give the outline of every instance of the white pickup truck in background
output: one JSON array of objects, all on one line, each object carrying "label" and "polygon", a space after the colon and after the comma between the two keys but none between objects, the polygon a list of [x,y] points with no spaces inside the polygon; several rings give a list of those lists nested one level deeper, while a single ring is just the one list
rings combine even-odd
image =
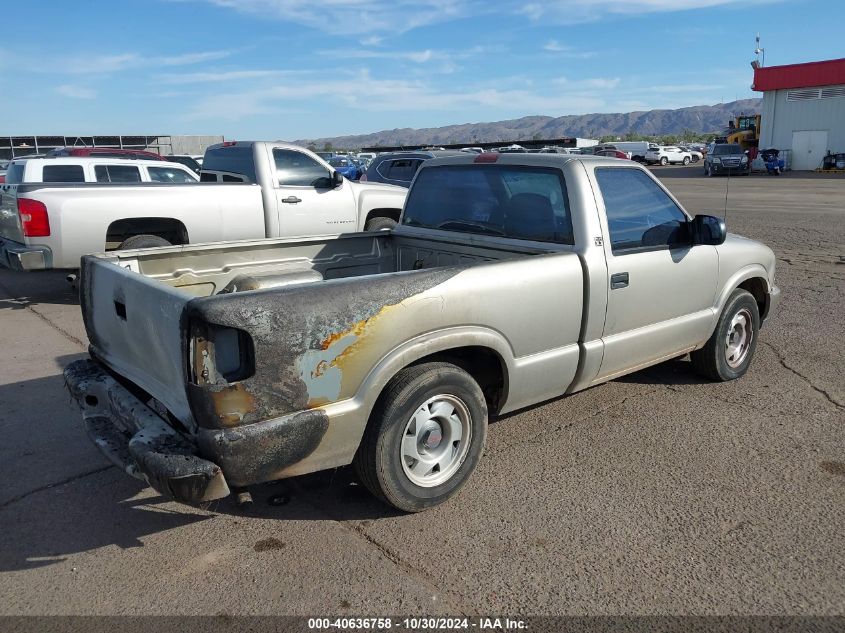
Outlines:
[{"label": "white pickup truck in background", "polygon": [[[388,228],[398,219],[407,192],[404,188],[374,183],[354,183],[346,180],[324,161],[304,148],[284,143],[256,142],[231,142],[209,147],[204,160],[203,182],[165,183],[149,181],[149,167],[141,167],[143,161],[108,159],[87,159],[93,162],[117,164],[121,173],[133,168],[148,174],[145,178],[110,177],[108,182],[27,182],[26,166],[9,170],[6,182],[0,186],[0,264],[15,270],[77,269],[82,255],[108,250],[274,237],[318,236]],[[45,165],[59,165],[59,159],[39,159],[41,181]]]}]

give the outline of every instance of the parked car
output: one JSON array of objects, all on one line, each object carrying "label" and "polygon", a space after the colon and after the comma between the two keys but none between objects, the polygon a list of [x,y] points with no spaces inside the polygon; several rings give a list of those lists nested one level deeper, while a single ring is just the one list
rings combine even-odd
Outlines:
[{"label": "parked car", "polygon": [[714,176],[722,174],[735,175],[748,175],[751,170],[751,162],[748,156],[739,144],[720,144],[714,143],[710,145],[709,150],[704,160],[704,176]]},{"label": "parked car", "polygon": [[600,156],[614,158],[625,159],[627,160],[632,159],[630,153],[621,150],[615,149],[605,149],[599,151],[595,153],[596,156]]},{"label": "parked car", "polygon": [[334,156],[327,160],[328,164],[332,166],[337,171],[349,180],[356,181],[361,177],[361,171],[359,167],[352,158],[345,156]]},{"label": "parked car", "polygon": [[196,173],[199,174],[201,170],[201,165],[202,157],[199,157],[199,161],[194,155],[167,155],[166,159],[170,161],[179,163],[184,165]]},{"label": "parked car", "polygon": [[621,141],[613,143],[612,149],[615,149],[629,153],[632,160],[639,162],[644,162],[646,153],[649,149],[659,147],[655,144],[647,141]]},{"label": "parked car", "polygon": [[141,183],[158,182],[162,183],[187,182],[196,182],[200,179],[193,171],[178,163],[155,160],[136,159],[129,162],[124,159],[108,157],[57,157],[55,158],[32,158],[16,159],[11,162],[10,167],[13,174],[9,179],[8,184],[33,183],[92,183],[99,182],[122,183]]},{"label": "parked car", "polygon": [[691,155],[691,162],[695,163],[703,159],[704,155],[704,152],[687,144],[677,146],[683,151],[688,151]]},{"label": "parked car", "polygon": [[101,147],[66,147],[49,150],[44,157],[89,157],[112,158],[134,159],[149,160],[166,160],[164,157],[156,153],[144,150]]},{"label": "parked car", "polygon": [[675,146],[656,146],[648,149],[645,156],[645,162],[648,164],[659,164],[663,165],[672,164],[679,164],[688,165],[692,161],[692,157],[691,153]]},{"label": "parked car", "polygon": [[364,174],[360,178],[360,182],[378,182],[401,186],[407,188],[410,184],[420,166],[425,161],[437,157],[461,155],[467,155],[459,150],[439,150],[421,151],[396,152],[380,154],[372,161]]},{"label": "parked car", "polygon": [[448,500],[470,477],[483,453],[488,419],[586,388],[691,352],[693,369],[713,381],[737,380],[748,371],[764,324],[776,310],[775,255],[766,245],[728,234],[720,217],[688,214],[666,188],[640,165],[610,159],[540,154],[464,154],[424,162],[410,190],[399,226],[394,231],[301,240],[270,240],[90,255],[83,258],[80,297],[92,357],[69,365],[63,375],[94,444],[124,471],[145,481],[163,495],[194,504],[221,498],[236,488],[353,463],[361,482],[376,496],[403,511],[420,511]]},{"label": "parked car", "polygon": [[[104,187],[99,183],[25,183],[24,166],[13,163],[16,176],[0,187],[0,264],[19,271],[52,268],[76,269],[82,255],[114,248],[133,248],[255,238],[324,235],[388,228],[396,224],[407,191],[402,188],[374,183],[367,185],[351,182],[306,149],[290,144],[263,142],[232,142],[211,146],[206,153],[201,178],[209,183],[158,184],[142,180],[140,174],[154,168],[123,160],[107,169],[108,182],[121,184]],[[190,170],[179,164],[162,163],[163,168],[190,175]],[[57,166],[57,158],[40,162]]]}]

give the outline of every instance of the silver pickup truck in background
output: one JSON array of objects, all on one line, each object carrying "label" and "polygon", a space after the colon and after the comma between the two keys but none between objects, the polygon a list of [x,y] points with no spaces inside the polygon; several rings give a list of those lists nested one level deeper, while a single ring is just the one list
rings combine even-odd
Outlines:
[{"label": "silver pickup truck in background", "polygon": [[349,182],[324,161],[304,148],[284,143],[254,142],[230,142],[209,147],[203,164],[211,171],[202,172],[203,183],[168,184],[143,182],[147,168],[127,159],[114,168],[115,158],[87,158],[91,169],[98,169],[96,183],[28,182],[27,171],[49,164],[52,159],[14,161],[4,184],[0,185],[0,264],[16,270],[78,269],[81,255],[113,249],[125,249],[274,237],[310,236],[389,228],[397,222],[407,191],[403,188],[375,183]]},{"label": "silver pickup truck in background", "polygon": [[673,196],[641,166],[617,159],[536,154],[473,154],[426,161],[412,184],[399,226],[388,232],[122,252],[84,257],[80,299],[92,356],[65,369],[66,385],[81,407],[87,432],[109,458],[160,492],[186,502],[204,502],[228,495],[231,489],[353,463],[363,483],[378,497],[404,511],[419,511],[447,500],[468,480],[482,454],[489,418],[583,389],[659,362],[691,353],[693,368],[713,380],[733,380],[747,372],[765,320],[773,314],[780,295],[774,281],[775,257],[769,247],[725,232],[723,221],[711,216],[689,216]]}]

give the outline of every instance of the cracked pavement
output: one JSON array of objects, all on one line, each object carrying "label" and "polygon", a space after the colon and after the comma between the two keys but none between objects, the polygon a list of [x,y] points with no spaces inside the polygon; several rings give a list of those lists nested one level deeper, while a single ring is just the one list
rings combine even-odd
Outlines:
[{"label": "cracked pavement", "polygon": [[[107,463],[85,436],[77,411],[62,387],[61,368],[84,354],[86,337],[74,295],[60,273],[20,275],[0,270],[0,335],[4,352],[0,367],[0,583],[5,589],[0,614],[342,614],[698,614],[845,615],[845,378],[845,179],[791,174],[778,178],[759,176],[730,180],[728,226],[733,231],[765,242],[776,251],[783,299],[776,319],[764,329],[750,373],[739,381],[718,385],[697,379],[686,360],[677,360],[494,421],[485,454],[473,479],[456,499],[425,514],[401,515],[372,500],[345,468],[253,488],[254,506],[243,512],[229,499],[202,510],[169,502]],[[691,212],[723,214],[726,179],[703,179],[695,166],[654,169]]]}]

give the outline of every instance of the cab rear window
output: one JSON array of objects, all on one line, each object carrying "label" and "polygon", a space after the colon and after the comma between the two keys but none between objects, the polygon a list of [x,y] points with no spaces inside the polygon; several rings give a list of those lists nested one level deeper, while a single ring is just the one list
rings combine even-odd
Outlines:
[{"label": "cab rear window", "polygon": [[560,171],[552,168],[505,165],[448,165],[421,169],[409,193],[402,221],[405,225],[452,231],[493,235],[518,239],[566,244],[573,244],[573,232],[565,181]]}]

